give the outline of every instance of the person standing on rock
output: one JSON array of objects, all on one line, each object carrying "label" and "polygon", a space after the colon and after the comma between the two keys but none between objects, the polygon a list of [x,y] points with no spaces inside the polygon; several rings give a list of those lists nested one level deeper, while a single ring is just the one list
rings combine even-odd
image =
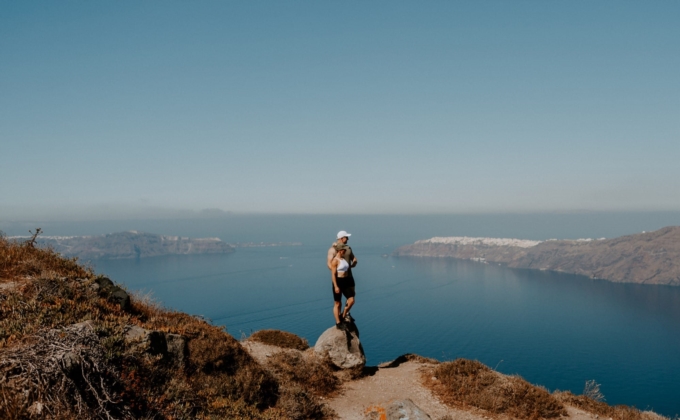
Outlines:
[{"label": "person standing on rock", "polygon": [[[345,231],[340,231],[337,235],[337,240],[328,251],[327,260],[327,265],[331,273],[333,284],[333,290],[334,304],[333,311],[337,327],[342,329],[342,325],[343,321],[350,322],[354,322],[353,318],[350,314],[350,310],[355,302],[355,284],[352,272],[352,268],[357,265],[357,260],[351,248],[347,244],[350,234]],[[344,310],[341,313],[342,299],[343,294],[346,298],[346,302]]]}]

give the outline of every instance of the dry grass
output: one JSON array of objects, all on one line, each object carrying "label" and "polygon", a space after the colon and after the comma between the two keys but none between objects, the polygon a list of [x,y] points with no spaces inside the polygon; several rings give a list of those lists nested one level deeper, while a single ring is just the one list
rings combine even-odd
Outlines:
[{"label": "dry grass", "polygon": [[565,404],[581,409],[590,413],[618,420],[657,420],[664,419],[664,417],[652,412],[644,412],[633,407],[623,405],[611,406],[604,402],[593,399],[585,395],[575,395],[568,391],[566,392],[556,392],[552,395]]},{"label": "dry grass", "polygon": [[280,388],[280,398],[277,406],[285,412],[291,418],[296,420],[333,418],[334,414],[330,408],[320,402],[318,397],[327,397],[333,395],[338,388],[340,383],[327,363],[319,359],[310,351],[304,353],[297,350],[284,350],[274,354],[267,360],[266,368],[277,378]]},{"label": "dry grass", "polygon": [[[316,390],[325,386],[311,375],[314,392],[303,387],[281,386],[277,378],[248,355],[238,342],[221,328],[189,315],[165,309],[144,299],[133,298],[131,307],[126,310],[102,297],[93,285],[97,279],[92,271],[78,265],[75,259],[63,258],[51,250],[34,247],[33,241],[19,243],[0,238],[0,282],[12,283],[13,287],[0,289],[0,384],[0,419],[22,419],[34,416],[38,409],[46,419],[142,418],[193,419],[227,418],[250,419],[276,419],[299,418],[301,412],[317,418]],[[187,341],[188,355],[180,366],[124,342],[124,332],[127,325],[137,325],[147,329],[183,335]],[[74,350],[80,365],[87,368],[79,375],[69,376],[63,368],[66,349]],[[90,319],[95,329],[87,337],[71,334],[72,325]]]},{"label": "dry grass", "polygon": [[437,365],[423,376],[425,385],[431,389],[447,404],[465,407],[469,406],[478,408],[497,414],[504,414],[521,419],[555,418],[567,414],[561,402],[545,390],[530,384],[518,376],[505,376],[496,372],[479,362],[463,359],[458,359],[451,362],[447,362]]},{"label": "dry grass", "polygon": [[315,395],[327,397],[333,395],[340,385],[340,381],[336,377],[330,366],[325,362],[319,359],[312,353],[302,353],[295,351],[283,351],[275,354],[269,358],[267,367],[279,378],[281,384],[294,383],[315,394]]},{"label": "dry grass", "polygon": [[0,234],[0,282],[12,279],[38,278],[54,278],[58,277],[87,278],[92,276],[92,270],[79,265],[76,258],[65,258],[50,249],[39,248],[35,246],[35,239],[40,232],[38,228],[32,239],[21,242],[9,240]]},{"label": "dry grass", "polygon": [[310,347],[307,340],[296,335],[288,332],[277,330],[261,330],[252,334],[248,339],[260,342],[264,344],[271,345],[283,348],[294,349],[303,351]]}]

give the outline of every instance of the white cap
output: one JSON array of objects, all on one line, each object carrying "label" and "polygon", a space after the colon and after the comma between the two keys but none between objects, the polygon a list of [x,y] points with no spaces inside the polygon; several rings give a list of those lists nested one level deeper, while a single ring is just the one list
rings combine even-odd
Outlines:
[{"label": "white cap", "polygon": [[351,236],[351,234],[343,230],[337,233],[337,239],[339,239],[343,237],[347,237]]}]

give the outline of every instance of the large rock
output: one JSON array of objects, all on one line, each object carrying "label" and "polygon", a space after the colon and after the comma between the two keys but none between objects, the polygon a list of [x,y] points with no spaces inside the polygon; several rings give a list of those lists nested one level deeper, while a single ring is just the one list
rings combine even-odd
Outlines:
[{"label": "large rock", "polygon": [[366,416],[366,420],[430,420],[431,418],[428,414],[423,411],[409,399],[391,401],[387,406],[383,407],[379,405],[373,406]]},{"label": "large rock", "polygon": [[129,310],[131,305],[130,298],[127,292],[120,287],[114,284],[111,280],[106,277],[101,276],[95,279],[94,288],[98,290],[100,295],[106,297],[110,302],[119,304],[121,309],[125,311]]},{"label": "large rock", "polygon": [[347,324],[349,331],[343,331],[338,329],[334,326],[326,330],[318,339],[313,350],[321,357],[328,357],[331,362],[337,367],[343,369],[349,369],[362,368],[366,362],[364,351],[359,339],[359,332],[354,323]]},{"label": "large rock", "polygon": [[125,341],[128,345],[139,348],[153,355],[163,355],[164,358],[172,362],[180,365],[184,363],[187,355],[187,343],[185,338],[178,334],[165,333],[157,331],[149,330],[133,325],[128,326],[124,336]]}]

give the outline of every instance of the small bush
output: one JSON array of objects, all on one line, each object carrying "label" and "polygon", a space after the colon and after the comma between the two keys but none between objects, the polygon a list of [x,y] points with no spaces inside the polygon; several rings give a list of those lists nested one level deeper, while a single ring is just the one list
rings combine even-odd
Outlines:
[{"label": "small bush", "polygon": [[[562,403],[545,390],[530,384],[518,376],[505,376],[495,372],[480,362],[463,359],[458,359],[452,362],[441,363],[424,375],[424,382],[443,400],[449,404],[475,407],[499,414],[506,414],[521,419],[555,418],[567,414]],[[432,379],[432,374],[436,379]]]},{"label": "small bush", "polygon": [[664,418],[654,413],[642,412],[636,408],[623,405],[611,406],[604,402],[593,399],[585,395],[575,395],[567,391],[565,392],[556,392],[553,394],[556,398],[564,403],[591,413],[618,420],[646,420]]},{"label": "small bush", "polygon": [[23,242],[11,240],[0,235],[0,282],[2,279],[43,278],[69,277],[76,278],[86,278],[92,276],[92,270],[79,265],[76,258],[65,258],[51,249],[36,247],[35,240],[42,230],[37,229],[32,238]]},{"label": "small bush", "polygon": [[283,348],[292,349],[303,351],[310,347],[307,340],[296,335],[288,332],[277,330],[261,330],[252,334],[248,339],[260,342],[264,344],[271,345]]},{"label": "small bush", "polygon": [[330,410],[322,404],[318,403],[315,397],[309,393],[309,391],[299,386],[285,387],[281,394],[278,407],[290,418],[294,420],[319,419],[323,419],[332,417]]},{"label": "small bush", "polygon": [[333,394],[337,389],[339,385],[339,381],[327,364],[313,356],[309,356],[295,351],[282,351],[271,356],[268,361],[268,367],[279,380],[282,385],[286,385],[292,382],[319,396],[328,396]]}]

